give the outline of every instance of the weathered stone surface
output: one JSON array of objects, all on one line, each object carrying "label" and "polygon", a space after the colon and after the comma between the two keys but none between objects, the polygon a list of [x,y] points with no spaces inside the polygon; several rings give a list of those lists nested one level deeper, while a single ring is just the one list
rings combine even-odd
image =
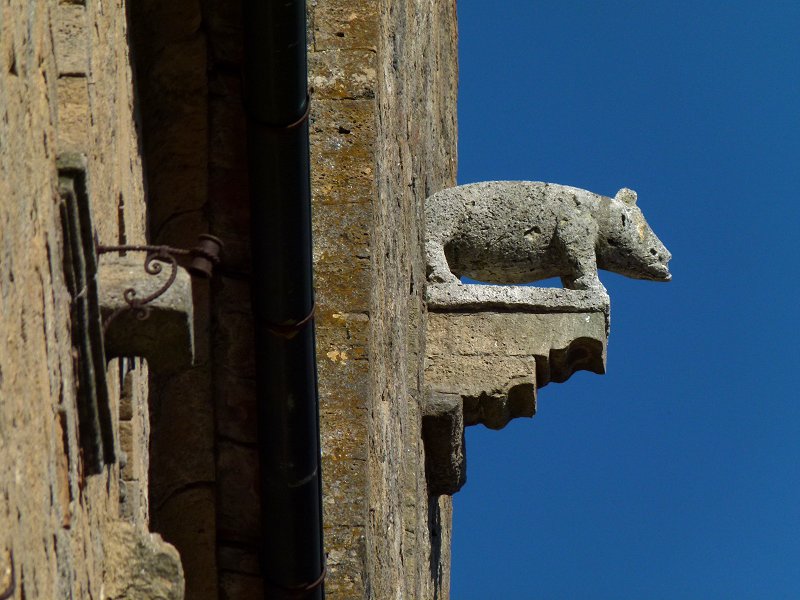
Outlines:
[{"label": "weathered stone surface", "polygon": [[379,4],[378,0],[363,0],[356,2],[349,0],[318,0],[314,3],[314,8],[310,22],[313,34],[313,44],[314,50],[319,51],[331,48],[355,48],[376,50],[378,43],[378,20]]},{"label": "weathered stone surface", "polygon": [[[58,215],[53,212],[55,153],[72,149],[88,155],[92,202],[99,239],[104,243],[144,243],[147,219],[152,242],[188,246],[210,224],[226,236],[229,252],[222,269],[244,283],[249,276],[246,185],[239,165],[244,154],[239,107],[240,5],[212,0],[68,2],[39,4],[26,0],[9,0],[0,10],[0,140],[4,178],[0,179],[0,338],[5,342],[0,388],[0,552],[12,547],[27,598],[124,596],[142,582],[106,581],[104,541],[132,538],[111,533],[120,511],[139,526],[146,519],[147,503],[129,503],[145,489],[146,452],[131,452],[147,437],[141,413],[147,370],[133,369],[135,393],[122,408],[126,463],[121,484],[115,466],[106,475],[81,479],[68,325],[69,300],[60,277]],[[455,18],[453,2],[310,1],[314,95],[315,210],[320,292],[318,299],[326,488],[334,501],[325,503],[329,567],[328,598],[390,597],[447,598],[450,499],[428,500],[420,433],[424,316],[421,235],[422,199],[432,191],[455,182]],[[245,282],[236,293],[215,299],[212,351],[198,350],[202,365],[173,377],[154,376],[154,519],[185,553],[189,597],[212,598],[216,573],[213,533],[217,508],[226,527],[254,503],[242,480],[257,474],[253,431],[243,422],[256,411],[247,384],[253,372],[245,350],[251,328],[248,318],[229,318],[249,291]],[[224,598],[261,597],[259,577],[225,564],[219,581]],[[224,482],[233,492],[215,497],[214,404],[232,407],[218,413],[220,437],[230,436],[215,467],[240,479]],[[195,297],[195,329],[200,347],[211,320],[207,304]],[[126,376],[125,360],[113,360],[109,377],[114,402]],[[150,209],[146,220],[139,149],[148,156]],[[133,97],[128,42],[137,50],[139,95]],[[230,376],[243,385],[227,397],[211,377]],[[141,116],[141,140],[133,123],[134,112]],[[72,26],[85,16],[84,35]],[[151,591],[137,588],[132,597],[147,597]],[[129,36],[128,19],[138,27]],[[47,369],[23,369],[34,363]]]},{"label": "weathered stone surface", "polygon": [[[609,319],[609,298],[597,274],[598,266],[635,278],[667,281],[671,278],[667,265],[671,256],[649,227],[636,204],[636,192],[622,188],[613,199],[572,187],[544,183],[498,181],[473,184],[442,190],[426,199],[425,244],[427,277],[426,298],[428,304],[426,382],[430,389],[462,396],[465,423],[501,428],[512,418],[534,415],[537,387],[567,380],[576,369],[604,373]],[[488,285],[464,285],[458,279],[463,276],[491,283],[519,284],[559,276],[566,289]]]},{"label": "weathered stone surface", "polygon": [[369,485],[367,489],[369,512],[366,535],[367,564],[365,570],[371,598],[448,598],[449,546],[451,498],[447,495],[430,502],[424,472],[424,449],[421,435],[425,334],[423,293],[425,274],[423,248],[424,198],[436,191],[454,184],[456,171],[456,99],[457,60],[455,4],[449,0],[422,1],[411,0],[379,2],[375,170],[376,194],[373,200],[370,251],[371,268],[370,337],[369,341],[370,373],[368,460]]},{"label": "weathered stone surface", "polygon": [[87,18],[85,6],[78,4],[62,4],[57,7],[57,19],[58,25],[54,36],[56,61],[59,76],[68,75],[72,76],[79,75],[86,75],[89,65],[89,37],[87,29]]},{"label": "weathered stone surface", "polygon": [[[210,110],[209,87],[210,52],[205,7],[217,6],[219,2],[139,0],[128,4],[138,86],[138,111],[141,117],[142,148],[146,157],[148,192],[148,214],[151,243],[191,248],[200,233],[215,232],[229,245],[229,240],[239,243],[239,237],[226,230],[215,231],[210,227],[212,209],[209,197],[211,126],[220,120]],[[154,529],[175,545],[185,560],[186,590],[187,598],[214,598],[217,582],[215,539],[216,518],[215,487],[215,416],[213,394],[212,355],[212,303],[207,285],[194,285],[193,293],[196,366],[170,377],[155,377],[151,392],[152,420],[152,446],[151,491]],[[229,138],[217,135],[213,139],[218,151],[214,159],[232,160]]]},{"label": "weathered stone surface", "polygon": [[177,275],[174,282],[163,294],[147,304],[147,318],[143,319],[137,310],[132,310],[125,298],[127,289],[135,290],[134,298],[145,298],[160,290],[169,280],[172,269],[168,262],[150,261],[151,269],[159,268],[160,272],[153,274],[146,272],[144,253],[134,252],[123,257],[111,254],[101,254],[98,275],[100,305],[104,321],[117,312],[105,331],[105,345],[107,357],[123,357],[139,356],[147,358],[150,368],[157,372],[170,372],[191,367],[194,356],[193,307],[191,277],[185,269],[176,266]]},{"label": "weathered stone surface", "polygon": [[220,576],[220,587],[219,596],[220,600],[262,600],[265,598],[264,591],[264,584],[262,578],[257,576],[222,570]]},{"label": "weathered stone surface", "polygon": [[548,313],[569,312],[599,312],[605,314],[608,320],[610,313],[610,305],[607,293],[594,290],[576,290],[552,288],[539,288],[532,286],[507,286],[448,283],[441,284],[429,283],[426,287],[427,308],[439,312],[471,312],[486,310]]},{"label": "weathered stone surface", "polygon": [[199,230],[190,231],[188,227],[173,227],[169,233],[162,230],[178,216],[193,211],[201,213],[207,201],[209,134],[207,55],[207,40],[200,27],[202,20],[201,3],[196,0],[178,0],[166,3],[154,0],[131,3],[132,41],[135,48],[136,66],[143,134],[143,149],[147,157],[147,172],[151,234],[153,242],[179,244],[174,236],[186,235],[194,241],[198,234],[207,232],[207,220],[198,221]]},{"label": "weathered stone surface", "polygon": [[331,100],[314,98],[311,107],[311,148],[313,165],[311,175],[315,205],[350,203],[361,203],[366,211],[373,198],[375,167],[373,160],[375,149],[375,133],[374,100]]},{"label": "weathered stone surface", "polygon": [[451,495],[457,492],[466,482],[466,456],[464,440],[464,413],[461,395],[434,393],[427,393],[422,420],[422,434],[425,446],[425,464],[428,492],[432,496],[446,494]]},{"label": "weathered stone surface", "polygon": [[649,227],[636,204],[636,193],[622,188],[613,199],[573,187],[537,182],[509,182],[498,181],[472,184],[440,191],[426,200],[426,256],[429,282],[454,282],[463,276],[489,283],[512,284],[526,283],[559,276],[567,289],[606,291],[597,276],[598,267],[635,278],[665,281],[671,279],[667,264],[672,257]]},{"label": "weathered stone surface", "polygon": [[[375,166],[375,54],[365,42],[375,45],[375,4],[335,0],[309,3],[309,84],[312,94],[310,127],[316,312],[316,324],[323,484],[324,540],[327,557],[326,598],[336,599],[365,597],[367,489],[367,406],[369,391],[369,363],[368,354],[370,274],[369,253]],[[340,32],[338,19],[353,26]]]},{"label": "weathered stone surface", "polygon": [[218,444],[218,459],[217,459],[219,499],[220,504],[223,509],[218,517],[218,535],[220,543],[257,544],[261,531],[260,496],[260,481],[258,477],[258,454],[256,449],[225,441]]},{"label": "weathered stone surface", "polygon": [[127,522],[117,522],[111,528],[105,543],[106,559],[104,567],[106,575],[103,597],[112,600],[134,600],[149,599],[180,600],[184,599],[183,572],[179,555],[173,546],[166,543],[156,534],[143,532]]},{"label": "weathered stone surface", "polygon": [[374,51],[363,49],[336,49],[317,52],[312,52],[309,56],[309,69],[312,74],[309,82],[312,92],[328,99],[365,99],[374,98],[377,75],[375,64],[376,56]]},{"label": "weathered stone surface", "polygon": [[[152,425],[151,448],[151,471],[150,494],[155,513],[172,496],[181,490],[192,487],[212,488],[215,482],[213,405],[203,401],[211,385],[209,371],[200,366],[178,373],[155,375],[151,378],[152,386],[159,393],[150,393],[150,410]],[[160,518],[154,514],[154,522],[160,522]]]},{"label": "weathered stone surface", "polygon": [[[89,91],[86,77],[65,77],[58,79],[58,126],[57,130],[59,150],[64,151],[71,151],[86,153],[91,144],[91,128],[86,127],[90,117]],[[93,169],[90,173],[91,179],[95,178],[96,174]]]},{"label": "weathered stone surface", "polygon": [[259,575],[260,571],[259,559],[256,545],[250,548],[241,545],[231,546],[220,544],[218,551],[218,562],[220,571],[228,571],[242,574]]},{"label": "weathered stone surface", "polygon": [[488,356],[434,355],[429,357],[426,373],[429,383],[434,390],[458,395],[463,399],[464,425],[482,424],[493,429],[503,428],[511,419],[534,416],[536,409],[535,358],[531,356],[513,357],[494,354]]},{"label": "weathered stone surface", "polygon": [[183,489],[179,489],[157,507],[157,520],[153,524],[165,538],[171,539],[174,547],[187,549],[180,556],[183,569],[194,573],[190,581],[187,576],[186,587],[186,598],[216,598],[218,583],[218,576],[216,568],[216,506],[215,490],[212,485],[195,482]]},{"label": "weathered stone surface", "polygon": [[[63,251],[58,199],[56,157],[69,150],[86,154],[93,221],[101,240],[143,243],[145,204],[137,135],[134,123],[133,90],[128,54],[126,8],[121,0],[85,3],[24,0],[9,0],[0,7],[0,237],[0,513],[0,563],[11,552],[17,577],[14,598],[101,598],[106,589],[108,541],[119,518],[121,488],[117,464],[109,465],[103,474],[88,475],[84,469],[79,441],[80,416],[75,408],[79,397],[73,365],[70,314],[71,299],[62,273]],[[147,386],[147,370],[140,363],[127,369],[116,359],[109,362],[108,381],[111,414],[116,418],[123,371],[130,376],[131,402],[138,405],[125,412],[135,418]],[[146,504],[129,517],[142,529],[148,517]],[[146,469],[146,446],[127,460]]]},{"label": "weathered stone surface", "polygon": [[217,436],[246,445],[257,444],[257,403],[255,379],[242,377],[222,371],[215,379],[214,383],[216,402]]}]

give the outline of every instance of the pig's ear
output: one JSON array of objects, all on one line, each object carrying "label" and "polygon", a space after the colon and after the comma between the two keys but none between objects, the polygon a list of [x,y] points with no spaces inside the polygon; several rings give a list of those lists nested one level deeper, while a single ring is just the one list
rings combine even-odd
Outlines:
[{"label": "pig's ear", "polygon": [[630,206],[635,206],[637,201],[638,196],[636,192],[630,189],[626,188],[622,188],[616,193],[615,199],[620,201]]}]

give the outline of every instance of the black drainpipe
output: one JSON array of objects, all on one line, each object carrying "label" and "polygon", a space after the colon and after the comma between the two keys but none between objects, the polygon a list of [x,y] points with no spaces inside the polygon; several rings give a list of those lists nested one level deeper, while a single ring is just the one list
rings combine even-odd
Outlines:
[{"label": "black drainpipe", "polygon": [[325,568],[323,545],[318,401],[313,312],[311,212],[306,33],[306,8],[304,0],[244,0],[245,60],[245,103],[248,120],[247,134],[251,207],[252,299],[255,328],[261,492],[262,545],[262,567],[267,598],[324,598],[323,580]]}]

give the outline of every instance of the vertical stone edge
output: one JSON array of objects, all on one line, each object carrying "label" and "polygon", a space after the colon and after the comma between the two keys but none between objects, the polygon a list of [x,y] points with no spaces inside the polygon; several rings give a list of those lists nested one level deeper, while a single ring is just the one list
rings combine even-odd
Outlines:
[{"label": "vertical stone edge", "polygon": [[309,84],[311,96],[311,142],[317,353],[319,384],[323,484],[324,538],[327,557],[326,597],[333,600],[371,597],[366,577],[367,561],[366,541],[368,480],[367,471],[369,372],[371,364],[367,349],[371,316],[370,307],[370,230],[375,192],[375,54],[377,19],[377,1],[330,0],[309,3]]},{"label": "vertical stone edge", "polygon": [[370,342],[372,366],[370,412],[370,519],[368,533],[368,576],[373,597],[447,598],[449,589],[451,499],[447,496],[430,497],[425,480],[421,429],[425,338],[425,308],[422,297],[425,276],[422,248],[424,200],[429,194],[455,183],[456,147],[456,85],[457,69],[455,4],[451,1],[421,2],[386,2],[380,2],[380,42],[378,52],[378,140],[376,176],[378,188],[372,238],[372,324]]}]

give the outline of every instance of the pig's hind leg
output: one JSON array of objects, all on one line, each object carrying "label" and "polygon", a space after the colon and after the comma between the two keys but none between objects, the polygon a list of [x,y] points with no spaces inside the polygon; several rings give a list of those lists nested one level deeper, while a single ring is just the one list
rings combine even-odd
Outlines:
[{"label": "pig's hind leg", "polygon": [[436,240],[427,240],[425,245],[427,280],[432,283],[459,283],[460,280],[451,272],[442,243]]}]

